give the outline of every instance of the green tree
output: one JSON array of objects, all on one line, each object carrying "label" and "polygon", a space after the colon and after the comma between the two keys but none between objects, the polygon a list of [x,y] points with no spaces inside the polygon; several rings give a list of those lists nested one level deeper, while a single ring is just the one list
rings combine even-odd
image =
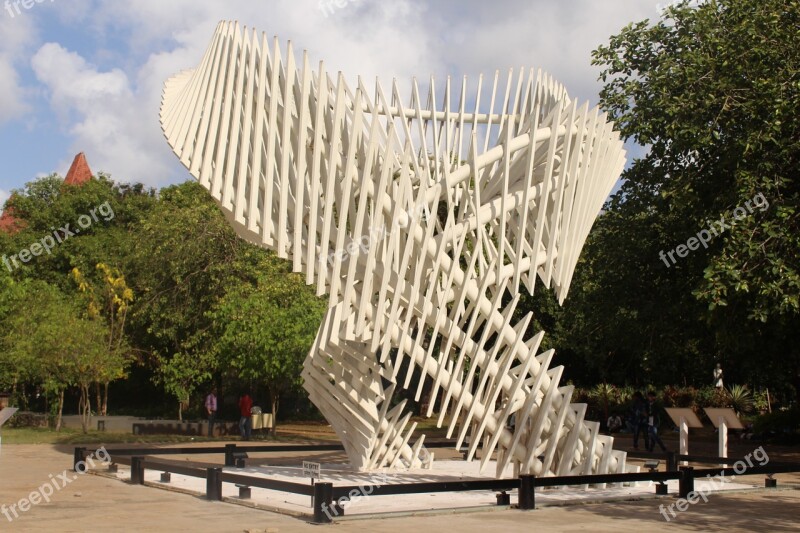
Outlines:
[{"label": "green tree", "polygon": [[242,284],[252,284],[267,256],[266,252],[238,238],[218,207],[205,190],[196,183],[189,182],[163,189],[158,203],[141,224],[125,270],[130,273],[130,286],[138,296],[137,304],[130,315],[130,331],[137,340],[139,347],[152,354],[153,380],[177,400],[179,419],[197,388],[218,377],[219,361],[213,348],[215,325],[209,314],[228,291]]},{"label": "green tree", "polygon": [[800,127],[794,119],[800,111],[800,3],[785,0],[711,0],[694,9],[683,5],[669,9],[666,18],[651,26],[648,20],[629,26],[594,53],[594,63],[603,67],[601,78],[606,84],[601,93],[602,104],[625,136],[649,147],[649,153],[626,172],[621,197],[641,200],[643,205],[688,224],[673,223],[673,229],[702,229],[724,216],[731,222],[733,212],[762,194],[768,205],[732,225],[711,247],[703,279],[695,288],[695,294],[714,308],[740,298],[745,303],[749,317],[760,320],[800,312],[800,281],[798,255],[800,248],[800,219],[797,211],[800,187],[794,177],[800,158]]},{"label": "green tree", "polygon": [[31,353],[23,349],[18,343],[19,335],[26,335],[33,324],[19,319],[19,313],[23,311],[25,302],[31,299],[29,295],[34,289],[31,282],[14,282],[8,273],[0,270],[0,389],[5,390],[11,389],[12,395],[12,401],[16,404],[27,407],[27,397],[23,394],[19,394],[19,387],[33,379],[36,374],[36,362]]},{"label": "green tree", "polygon": [[[576,313],[595,327],[576,321],[581,334],[596,340],[600,360],[615,351],[645,373],[658,372],[663,380],[709,381],[714,361],[724,360],[727,374],[768,384],[795,382],[800,388],[800,357],[797,328],[800,303],[798,202],[800,195],[796,174],[800,142],[796,117],[800,111],[800,3],[781,0],[711,0],[694,9],[683,4],[669,9],[661,20],[631,24],[594,52],[594,64],[601,66],[601,104],[625,137],[649,148],[623,175],[624,184],[607,206],[588,242],[577,275],[587,264],[593,277],[573,285],[578,290],[576,310],[568,306],[565,314]],[[718,227],[722,216],[730,226],[703,246],[671,265],[661,257],[703,230]],[[571,334],[573,344],[589,358],[589,342],[577,338]]]},{"label": "green tree", "polygon": [[255,286],[241,285],[227,294],[211,314],[218,328],[216,347],[220,355],[220,360],[229,364],[241,378],[266,384],[269,390],[273,417],[273,429],[276,422],[281,398],[287,393],[298,388],[301,383],[302,364],[312,345],[327,306],[325,301],[316,297],[312,289],[305,284],[301,275],[287,273],[288,264],[278,264],[283,272],[265,272]]},{"label": "green tree", "polygon": [[[103,263],[98,263],[96,270],[100,276],[101,288],[97,289],[81,272],[77,267],[72,270],[71,275],[86,299],[86,313],[91,320],[101,318],[107,324],[108,336],[105,342],[107,352],[105,365],[98,369],[98,380],[95,384],[96,388],[96,402],[98,413],[104,416],[108,414],[108,406],[109,384],[113,381],[126,377],[126,370],[131,361],[131,352],[125,332],[126,321],[128,310],[134,298],[133,292],[128,286],[124,277],[118,270],[112,269]],[[103,388],[102,397],[100,390],[101,384]]]},{"label": "green tree", "polygon": [[200,384],[211,381],[219,366],[215,354],[207,350],[194,350],[187,345],[185,350],[166,356],[157,353],[158,368],[153,378],[156,383],[164,387],[165,391],[178,401],[178,420],[182,421],[184,412],[189,407],[191,398]]},{"label": "green tree", "polygon": [[72,299],[53,286],[40,282],[24,283],[14,299],[4,326],[4,344],[8,351],[10,362],[24,369],[25,377],[41,385],[45,393],[57,402],[56,430],[60,429],[63,410],[65,390],[71,386],[79,386],[81,393],[80,408],[84,432],[88,429],[88,418],[91,412],[89,385],[105,372],[115,372],[111,367],[115,362],[106,349],[105,340],[108,334],[106,327],[101,321],[83,318],[80,306]]}]

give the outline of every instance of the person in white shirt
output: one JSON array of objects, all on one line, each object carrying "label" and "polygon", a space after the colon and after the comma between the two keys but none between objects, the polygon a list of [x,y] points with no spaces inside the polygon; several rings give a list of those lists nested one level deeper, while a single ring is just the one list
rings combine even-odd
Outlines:
[{"label": "person in white shirt", "polygon": [[207,396],[205,400],[205,406],[208,416],[208,435],[209,437],[213,436],[213,428],[215,420],[215,416],[217,411],[217,405],[216,388],[212,388],[210,393]]},{"label": "person in white shirt", "polygon": [[723,388],[723,371],[719,362],[713,372],[714,382],[714,386],[717,388]]}]

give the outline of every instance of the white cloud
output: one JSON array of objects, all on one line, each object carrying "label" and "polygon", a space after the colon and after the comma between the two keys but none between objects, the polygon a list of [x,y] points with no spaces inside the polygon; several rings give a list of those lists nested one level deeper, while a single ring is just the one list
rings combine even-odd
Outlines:
[{"label": "white cloud", "polygon": [[6,201],[7,201],[9,197],[9,193],[1,189],[0,190],[0,210],[2,209]]},{"label": "white cloud", "polygon": [[26,92],[21,83],[19,74],[16,69],[16,65],[24,55],[25,47],[29,46],[35,38],[36,32],[31,20],[19,17],[11,18],[4,11],[0,16],[0,70],[0,126],[4,123],[21,117],[31,109],[26,96]]},{"label": "white cloud", "polygon": [[24,92],[20,85],[19,78],[10,58],[0,55],[0,124],[21,117],[30,108],[25,101]]},{"label": "white cloud", "polygon": [[443,21],[440,31],[443,52],[450,63],[464,72],[491,74],[498,68],[503,75],[510,68],[530,67],[541,68],[564,84],[569,94],[583,100],[592,99],[596,102],[600,85],[597,81],[599,70],[591,65],[591,52],[600,45],[608,42],[610,36],[619,32],[627,23],[652,16],[653,7],[640,0],[617,0],[613,2],[600,2],[585,0],[573,0],[566,2],[511,0],[500,2],[486,2],[482,0],[465,0],[458,5],[463,11],[460,17],[451,13],[452,31],[445,31],[449,21]]},{"label": "white cloud", "polygon": [[[595,99],[598,91],[597,70],[591,66],[590,52],[629,22],[653,16],[654,4],[633,0],[602,3],[579,0],[561,4],[544,0],[507,0],[498,3],[475,0],[426,2],[422,0],[352,0],[324,15],[320,0],[233,0],[223,3],[213,0],[142,0],[123,2],[79,0],[74,5],[56,4],[64,24],[90,29],[102,42],[108,34],[125,35],[126,50],[97,50],[97,59],[120,58],[121,68],[103,71],[55,42],[42,46],[32,61],[34,72],[49,92],[52,109],[62,114],[73,140],[72,151],[62,163],[65,169],[73,152],[86,151],[94,170],[110,171],[116,179],[141,181],[150,185],[161,185],[187,174],[178,167],[161,134],[158,119],[162,84],[169,76],[198,64],[219,20],[235,20],[280,38],[283,50],[287,39],[291,39],[298,53],[307,48],[313,65],[322,59],[331,73],[341,70],[351,82],[360,74],[368,85],[379,75],[387,88],[395,76],[403,87],[416,75],[424,87],[430,74],[452,77],[457,86],[462,75],[493,74],[496,69],[506,73],[509,67],[542,67],[565,85],[572,96]],[[0,81],[5,79],[0,61]]]},{"label": "white cloud", "polygon": [[[169,164],[160,148],[157,124],[142,118],[153,107],[141,104],[149,96],[135,93],[125,72],[118,69],[102,72],[78,55],[54,43],[47,43],[32,58],[32,66],[37,78],[48,88],[52,107],[62,113],[62,119],[69,124],[68,132],[73,141],[71,152],[85,151],[88,155],[93,171],[106,171],[123,180],[139,181],[154,186],[169,173]],[[70,154],[59,166],[65,170],[72,158]]]}]

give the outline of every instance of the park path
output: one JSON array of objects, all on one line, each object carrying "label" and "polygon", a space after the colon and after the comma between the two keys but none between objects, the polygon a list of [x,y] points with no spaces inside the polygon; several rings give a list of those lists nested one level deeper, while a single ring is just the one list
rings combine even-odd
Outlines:
[{"label": "park path", "polygon": [[[557,532],[590,531],[606,531],[618,533],[659,530],[680,531],[800,531],[800,490],[786,490],[710,495],[708,503],[695,504],[667,524],[658,510],[658,503],[673,503],[674,499],[544,508],[532,512],[498,511],[345,521],[332,526],[313,526],[298,519],[220,502],[209,502],[197,497],[119,482],[101,476],[85,475],[72,480],[74,472],[66,471],[70,483],[50,496],[50,502],[36,505],[11,522],[0,513],[0,531],[107,532],[191,531],[196,532],[256,532],[285,533],[307,531],[406,533],[413,531],[460,532],[528,532],[535,529]],[[71,448],[48,445],[5,445],[0,456],[0,505],[10,506],[53,478],[58,485],[65,484],[62,476],[72,460]]]}]

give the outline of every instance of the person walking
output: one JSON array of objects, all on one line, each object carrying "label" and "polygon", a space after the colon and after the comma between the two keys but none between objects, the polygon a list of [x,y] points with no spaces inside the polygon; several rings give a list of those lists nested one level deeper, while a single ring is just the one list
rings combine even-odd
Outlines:
[{"label": "person walking", "polygon": [[207,396],[205,400],[205,407],[207,412],[208,418],[208,436],[211,437],[213,436],[213,428],[215,421],[217,409],[217,405],[216,388],[212,387],[211,391]]},{"label": "person walking", "polygon": [[611,414],[607,420],[607,425],[608,433],[611,434],[615,433],[621,430],[623,426],[622,420],[619,415]]},{"label": "person walking", "polygon": [[643,434],[645,442],[645,448],[649,449],[649,439],[646,414],[646,404],[643,396],[640,391],[636,391],[633,396],[633,402],[631,408],[631,421],[633,436],[633,445],[634,449],[638,450],[639,435]]},{"label": "person walking", "polygon": [[660,424],[660,408],[656,404],[656,394],[652,391],[647,392],[647,410],[646,408],[648,433],[649,439],[647,451],[650,452],[654,451],[655,445],[658,444],[662,452],[666,452],[667,450],[658,433],[658,428]]},{"label": "person walking", "polygon": [[251,411],[253,403],[251,398],[246,391],[239,399],[240,417],[239,427],[242,440],[249,441],[251,436],[252,426]]}]

